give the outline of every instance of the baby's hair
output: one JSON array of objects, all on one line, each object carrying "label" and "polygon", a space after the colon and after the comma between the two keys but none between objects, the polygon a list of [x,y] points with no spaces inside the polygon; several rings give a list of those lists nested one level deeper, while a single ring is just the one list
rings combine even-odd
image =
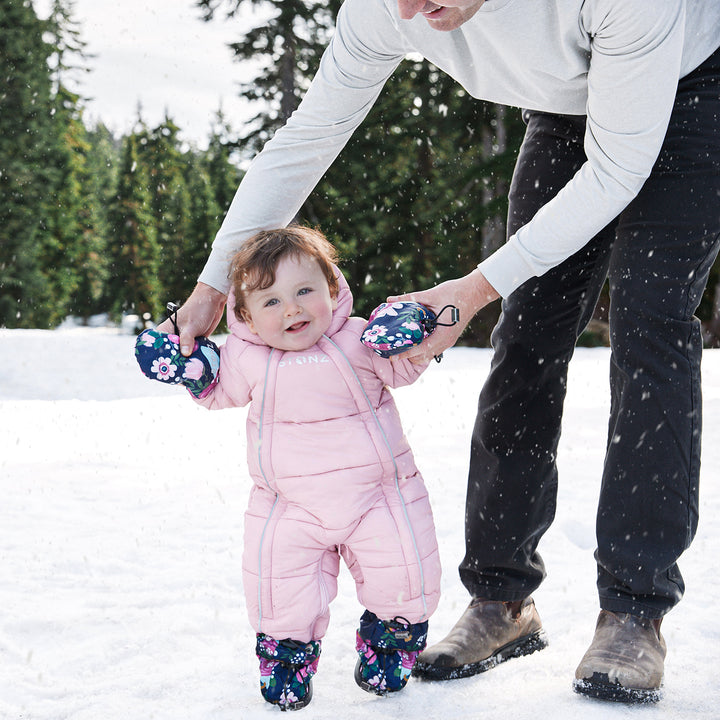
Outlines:
[{"label": "baby's hair", "polygon": [[339,287],[334,267],[338,259],[337,251],[320,231],[310,228],[297,225],[291,225],[285,228],[261,231],[246,241],[231,261],[230,277],[235,294],[234,313],[238,319],[243,319],[246,308],[246,293],[267,289],[275,282],[275,271],[280,260],[289,255],[295,257],[308,256],[316,260],[327,280],[331,297],[337,297]]}]

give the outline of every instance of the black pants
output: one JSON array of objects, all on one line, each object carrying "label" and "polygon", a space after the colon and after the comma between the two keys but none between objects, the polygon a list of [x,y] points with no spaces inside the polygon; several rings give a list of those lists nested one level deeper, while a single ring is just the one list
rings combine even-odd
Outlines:
[{"label": "black pants", "polygon": [[[685,587],[676,561],[691,542],[697,527],[701,424],[700,366],[702,343],[699,322],[694,316],[720,243],[720,55],[720,50],[680,83],[669,129],[653,172],[634,201],[616,219],[580,251],[544,276],[527,281],[503,302],[502,314],[491,339],[495,350],[490,373],[481,394],[473,435],[466,512],[466,555],[459,569],[462,581],[473,596],[499,600],[521,600],[538,587],[546,573],[536,545],[554,518],[557,486],[556,461],[568,367],[577,338],[589,320],[606,277],[610,278],[611,410],[597,521],[597,560],[600,606],[606,610],[660,617],[680,600]],[[583,148],[584,117],[525,112],[527,128],[510,191],[508,234],[514,233],[567,182],[585,160]]]}]

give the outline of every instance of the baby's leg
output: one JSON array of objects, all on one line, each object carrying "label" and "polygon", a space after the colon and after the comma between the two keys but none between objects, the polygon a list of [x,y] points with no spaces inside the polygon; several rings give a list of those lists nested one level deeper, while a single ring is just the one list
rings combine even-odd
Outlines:
[{"label": "baby's leg", "polygon": [[286,709],[298,709],[308,704],[312,696],[312,678],[317,669],[321,639],[326,631],[329,619],[329,603],[336,596],[339,557],[334,546],[328,548],[322,541],[322,531],[299,509],[260,492],[254,492],[245,519],[245,544],[243,558],[243,578],[249,619],[257,634],[256,653],[260,661],[260,681],[262,694],[266,701]]},{"label": "baby's leg", "polygon": [[401,690],[406,684],[419,653],[425,647],[428,627],[427,617],[436,609],[439,596],[440,566],[432,516],[427,498],[423,487],[413,501],[402,504],[380,502],[365,515],[342,549],[343,555],[355,579],[359,600],[368,608],[361,618],[356,640],[356,648],[359,656],[354,679],[363,690],[381,695]]},{"label": "baby's leg", "polygon": [[279,639],[290,638],[302,642],[322,639],[329,623],[329,604],[337,594],[337,576],[339,569],[339,559],[335,546],[328,547],[314,518],[300,509],[267,493],[253,491],[249,507],[246,512],[243,560],[243,580],[248,616],[254,631]]},{"label": "baby's leg", "polygon": [[382,499],[366,513],[341,548],[341,552],[355,580],[358,598],[362,605],[378,617],[389,621],[399,615],[411,624],[425,621],[435,610],[439,601],[441,569],[431,509],[424,489],[421,485],[414,495],[406,490],[406,496],[412,497],[402,506]]}]

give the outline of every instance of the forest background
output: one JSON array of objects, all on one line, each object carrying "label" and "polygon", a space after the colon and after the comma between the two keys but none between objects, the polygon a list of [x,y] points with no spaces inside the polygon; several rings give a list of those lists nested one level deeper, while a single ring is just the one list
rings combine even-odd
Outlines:
[{"label": "forest background", "polygon": [[[105,313],[116,322],[129,313],[151,322],[161,320],[166,302],[184,300],[190,293],[247,164],[297,106],[309,84],[332,32],[341,0],[197,0],[198,22],[231,19],[250,5],[264,4],[270,19],[240,34],[227,51],[253,69],[253,77],[239,88],[240,95],[253,103],[257,113],[235,132],[218,109],[204,149],[180,140],[182,120],[167,116],[160,124],[147,126],[140,110],[133,130],[117,136],[100,121],[88,122],[77,78],[93,68],[70,0],[54,0],[49,17],[39,18],[30,0],[0,0],[0,328],[53,328],[69,317],[85,323]],[[466,273],[504,242],[508,186],[524,129],[519,110],[473,100],[458,84],[421,58],[408,57],[390,80],[375,107],[300,210],[297,221],[320,227],[339,249],[345,273],[356,298],[355,313],[366,316],[387,294],[425,288]],[[720,264],[715,263],[699,312],[708,346],[720,344]],[[497,302],[479,314],[461,339],[465,345],[486,346],[499,309]],[[581,344],[606,344],[607,298],[602,296]]]}]

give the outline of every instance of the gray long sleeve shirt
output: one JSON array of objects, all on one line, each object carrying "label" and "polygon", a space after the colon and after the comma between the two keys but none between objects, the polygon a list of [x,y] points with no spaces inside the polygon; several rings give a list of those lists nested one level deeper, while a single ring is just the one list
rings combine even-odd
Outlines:
[{"label": "gray long sleeve shirt", "polygon": [[508,105],[557,113],[587,115],[585,146],[587,161],[566,186],[502,247],[479,265],[484,275],[503,297],[531,277],[543,274],[578,250],[629,204],[651,172],[667,128],[679,79],[693,70],[720,45],[720,0],[488,0],[471,19],[453,32],[434,31],[420,14],[408,21],[399,19],[396,0],[346,0],[337,18],[336,31],[312,83],[297,111],[254,159],[236,194],[199,280],[227,293],[229,257],[257,230],[287,225],[371,108],[386,81],[406,55],[417,52],[458,81],[473,97]]}]

